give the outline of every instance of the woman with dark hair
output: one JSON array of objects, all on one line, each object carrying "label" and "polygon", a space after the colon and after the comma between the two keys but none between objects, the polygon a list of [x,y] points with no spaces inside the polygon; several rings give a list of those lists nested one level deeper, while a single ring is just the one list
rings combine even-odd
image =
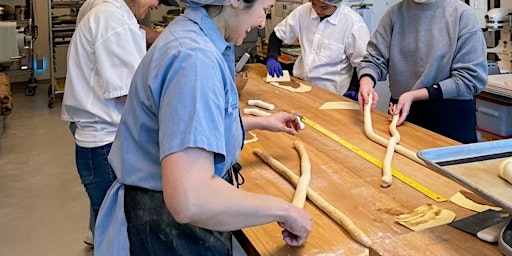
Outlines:
[{"label": "woman with dark hair", "polygon": [[231,184],[236,179],[239,169],[236,162],[242,148],[245,130],[260,129],[296,135],[299,125],[298,120],[291,113],[279,112],[267,117],[241,117],[238,104],[238,96],[234,80],[234,45],[240,45],[250,29],[256,27],[264,27],[266,15],[275,0],[194,0],[189,2],[184,14],[172,21],[155,42],[141,62],[134,76],[123,116],[108,159],[118,177],[105,197],[96,226],[95,255],[231,255],[231,231],[273,222],[277,222],[283,229],[282,236],[287,245],[296,246],[304,244],[311,230],[311,217],[303,210],[280,198],[240,190]]}]

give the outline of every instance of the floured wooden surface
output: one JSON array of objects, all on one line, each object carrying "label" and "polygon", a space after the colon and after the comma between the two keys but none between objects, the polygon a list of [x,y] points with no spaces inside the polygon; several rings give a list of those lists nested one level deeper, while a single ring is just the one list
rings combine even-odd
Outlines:
[{"label": "floured wooden surface", "polygon": [[[300,174],[300,157],[292,145],[294,140],[300,139],[307,147],[312,167],[311,180],[309,186],[332,205],[347,215],[368,237],[374,243],[388,240],[407,251],[409,246],[396,242],[393,238],[415,233],[393,220],[397,215],[408,212],[421,204],[432,203],[456,213],[458,219],[466,217],[474,213],[450,202],[437,203],[397,179],[390,188],[381,188],[381,169],[308,126],[296,136],[272,133],[265,131],[257,131],[258,141],[244,146],[239,161],[243,167],[242,174],[245,178],[245,183],[240,188],[246,191],[269,194],[290,201],[294,194],[295,188],[283,177],[279,175],[252,153],[254,148],[259,148],[267,152],[298,175]],[[386,148],[368,140],[363,132],[363,117],[361,111],[344,111],[320,110],[319,107],[326,102],[341,101],[351,101],[337,94],[315,87],[308,93],[293,93],[268,85],[263,79],[266,74],[266,68],[262,65],[255,65],[249,81],[240,98],[241,110],[245,107],[248,99],[260,99],[275,104],[275,112],[282,110],[304,115],[367,153],[379,158],[383,158]],[[288,247],[281,238],[281,228],[275,223],[244,229],[243,233],[249,242],[241,246],[252,248],[256,253],[250,255],[368,255],[368,249],[353,240],[338,224],[307,200],[304,208],[313,218],[313,230],[306,244],[301,247]],[[400,155],[393,157],[393,167],[447,198],[464,188],[454,182],[422,165]],[[458,144],[453,141],[407,123],[400,127],[402,145],[414,150]],[[461,236],[465,246],[477,245],[483,248],[483,253],[473,255],[498,255],[497,246],[484,243],[475,237],[467,237],[462,231],[456,231],[448,244]],[[374,130],[381,134],[388,134],[388,117],[384,112],[374,111],[373,116]],[[496,254],[485,254],[487,250]]]}]

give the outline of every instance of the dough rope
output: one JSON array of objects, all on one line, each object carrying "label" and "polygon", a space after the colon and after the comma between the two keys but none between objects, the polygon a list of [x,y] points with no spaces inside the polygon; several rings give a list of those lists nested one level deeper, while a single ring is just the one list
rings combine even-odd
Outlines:
[{"label": "dough rope", "polygon": [[309,157],[306,151],[305,147],[302,142],[298,141],[294,141],[293,145],[298,152],[300,156],[301,162],[301,173],[292,202],[292,204],[300,208],[303,208],[306,200],[307,192],[308,187],[311,179],[311,165]]},{"label": "dough rope", "polygon": [[248,144],[258,141],[258,138],[253,132],[249,131],[248,134],[252,136],[250,139],[246,139],[244,140],[244,144]]},{"label": "dough rope", "polygon": [[274,110],[275,107],[274,104],[268,103],[264,101],[260,100],[248,100],[248,105],[253,106],[255,106],[263,108],[271,111]]},{"label": "dough rope", "polygon": [[382,171],[382,178],[381,187],[389,187],[392,183],[392,173],[391,168],[393,155],[395,151],[396,146],[400,140],[400,136],[396,128],[396,125],[398,121],[399,115],[394,115],[390,124],[389,129],[392,136],[388,141],[385,156],[383,162]]},{"label": "dough rope", "polygon": [[[335,221],[344,229],[345,229],[352,238],[361,244],[367,247],[372,243],[367,236],[345,215],[340,211],[331,205],[314,191],[310,187],[307,190],[307,197],[319,208],[328,215]],[[295,185],[297,185],[299,181],[299,177],[294,173],[278,161],[272,157],[268,154],[259,149],[254,149],[253,153],[257,154],[262,160],[270,166],[277,172],[282,175],[291,182]]]},{"label": "dough rope", "polygon": [[270,116],[271,114],[271,113],[255,108],[246,108],[243,110],[244,114],[248,115],[252,115],[260,117],[266,116]]},{"label": "dough rope", "polygon": [[[378,135],[373,131],[371,115],[371,105],[373,100],[373,96],[371,93],[368,98],[368,102],[364,106],[364,128],[366,136],[371,140],[377,143],[387,147],[388,141],[384,138]],[[426,166],[426,165],[422,160],[417,157],[416,153],[400,145],[396,145],[395,151],[399,153],[406,157],[423,165]]]}]

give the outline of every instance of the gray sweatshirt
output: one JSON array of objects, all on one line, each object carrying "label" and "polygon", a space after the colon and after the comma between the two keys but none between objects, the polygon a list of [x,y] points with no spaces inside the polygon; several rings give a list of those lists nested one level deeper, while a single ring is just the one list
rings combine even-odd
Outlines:
[{"label": "gray sweatshirt", "polygon": [[487,85],[487,70],[486,47],[482,32],[475,15],[468,5],[459,0],[438,0],[433,3],[424,5],[415,3],[411,0],[404,0],[390,8],[381,20],[367,47],[367,53],[358,67],[359,78],[364,74],[368,74],[380,81],[385,80],[389,73],[389,85],[392,97],[398,99],[402,93],[413,90],[431,86],[436,83],[440,84],[445,99],[471,99]]}]

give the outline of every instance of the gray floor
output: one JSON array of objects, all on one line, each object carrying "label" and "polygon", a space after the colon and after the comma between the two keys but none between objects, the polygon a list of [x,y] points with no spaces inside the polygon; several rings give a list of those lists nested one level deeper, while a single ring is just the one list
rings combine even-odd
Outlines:
[{"label": "gray floor", "polygon": [[76,172],[74,160],[74,144],[66,123],[60,120],[60,98],[53,109],[47,108],[47,85],[42,85],[37,88],[35,96],[25,96],[24,91],[25,87],[21,85],[13,86],[14,107],[12,114],[4,118],[3,132],[0,141],[0,255],[50,255],[54,256],[93,255],[92,249],[83,243],[83,239],[86,233],[89,213],[87,197]]},{"label": "gray floor", "polygon": [[[23,85],[15,85],[13,89],[14,106],[12,114],[4,118],[3,133],[0,137],[0,255],[47,255],[56,256],[93,255],[92,249],[83,243],[88,224],[89,210],[88,198],[81,184],[75,167],[74,154],[74,142],[67,127],[67,123],[60,120],[61,94],[57,97],[55,107],[51,109],[47,107],[47,85],[38,86],[35,96],[25,96]],[[233,255],[246,255],[235,242]]]}]

